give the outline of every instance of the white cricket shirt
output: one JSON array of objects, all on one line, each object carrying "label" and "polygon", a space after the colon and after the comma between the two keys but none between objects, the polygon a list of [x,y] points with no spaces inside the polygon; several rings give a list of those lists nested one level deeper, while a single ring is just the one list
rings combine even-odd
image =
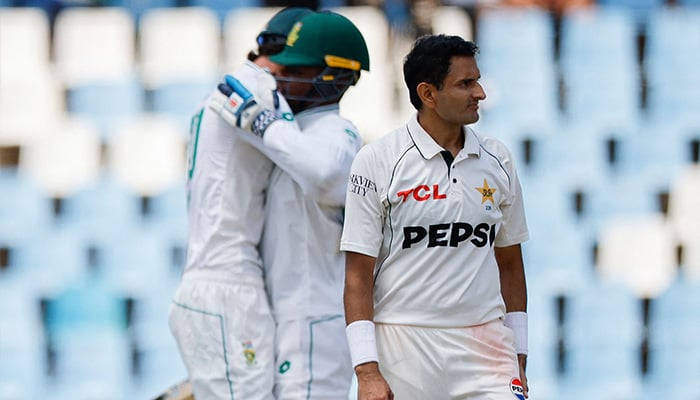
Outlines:
[{"label": "white cricket shirt", "polygon": [[262,149],[277,165],[272,174],[266,198],[265,223],[261,248],[265,273],[265,280],[276,321],[312,316],[338,314],[343,312],[342,296],[344,281],[344,256],[339,249],[343,218],[343,208],[351,164],[362,143],[356,127],[349,121],[340,117],[337,104],[318,107],[301,112],[295,116],[301,131],[286,123],[275,123],[269,127],[264,136],[266,149]]},{"label": "white cricket shirt", "polygon": [[[262,276],[261,259],[257,248],[261,238],[264,215],[265,192],[274,163],[250,144],[251,138],[260,139],[249,133],[230,125],[214,111],[204,106],[192,121],[191,136],[188,146],[188,179],[187,183],[188,203],[188,238],[186,272],[195,269],[213,270],[236,274],[247,273]],[[232,74],[251,90],[257,83],[257,76],[265,71],[253,63],[246,62]],[[287,103],[282,99],[280,103],[283,110],[290,111]]]},{"label": "white cricket shirt", "polygon": [[499,140],[482,136],[465,126],[465,146],[451,162],[443,154],[444,150],[421,128],[415,115],[406,125],[362,148],[353,163],[348,188],[344,229],[340,249],[377,257],[374,275],[375,322],[437,327],[456,327],[482,324],[503,316],[505,307],[500,291],[499,273],[494,254],[494,246],[503,247],[520,243],[528,239],[528,234],[520,185],[510,152]]}]

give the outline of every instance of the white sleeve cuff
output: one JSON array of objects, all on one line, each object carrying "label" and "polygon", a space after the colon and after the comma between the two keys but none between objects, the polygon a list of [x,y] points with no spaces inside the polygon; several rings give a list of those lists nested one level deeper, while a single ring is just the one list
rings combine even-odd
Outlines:
[{"label": "white sleeve cuff", "polygon": [[514,341],[516,353],[522,355],[528,355],[528,319],[527,312],[517,311],[515,312],[509,312],[505,314],[504,325],[514,331]]},{"label": "white sleeve cuff", "polygon": [[378,361],[375,333],[375,326],[373,322],[368,320],[359,320],[351,323],[346,327],[346,333],[352,361],[353,368],[361,364]]}]

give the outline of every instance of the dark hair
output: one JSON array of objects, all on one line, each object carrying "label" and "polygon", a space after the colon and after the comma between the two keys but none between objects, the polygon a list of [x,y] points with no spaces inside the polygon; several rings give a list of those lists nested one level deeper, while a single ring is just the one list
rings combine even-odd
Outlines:
[{"label": "dark hair", "polygon": [[284,49],[286,41],[286,36],[275,34],[261,33],[256,39],[258,45],[257,52],[250,51],[247,58],[251,61],[255,61],[258,56],[268,56],[280,53]]},{"label": "dark hair", "polygon": [[467,41],[458,36],[449,36],[440,34],[422,36],[415,41],[411,50],[405,58],[403,66],[404,80],[409,91],[411,104],[419,111],[422,107],[422,102],[417,93],[417,85],[424,82],[434,85],[439,89],[443,88],[444,80],[449,71],[452,56],[460,56],[475,57],[479,50],[477,45],[471,41]]}]

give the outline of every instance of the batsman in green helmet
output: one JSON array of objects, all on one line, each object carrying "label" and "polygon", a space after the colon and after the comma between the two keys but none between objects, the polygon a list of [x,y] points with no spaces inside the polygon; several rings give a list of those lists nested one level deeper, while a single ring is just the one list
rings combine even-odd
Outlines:
[{"label": "batsman in green helmet", "polygon": [[279,53],[270,57],[271,61],[284,67],[276,76],[279,90],[286,98],[295,113],[314,106],[338,102],[348,88],[356,84],[360,76],[361,70],[369,71],[370,61],[366,43],[361,33],[353,23],[342,15],[331,12],[320,12],[307,15],[295,24],[287,37],[285,48]]},{"label": "batsman in green helmet", "polygon": [[[362,70],[369,71],[369,57],[365,40],[356,26],[344,16],[329,11],[306,14],[291,27],[283,51],[269,57],[278,66],[273,75],[261,72],[254,82],[229,74],[219,86],[220,96],[214,96],[212,106],[227,123],[241,129],[232,129],[232,133],[247,132],[247,140],[275,163],[265,195],[264,221],[260,246],[265,284],[276,326],[274,396],[276,400],[323,400],[348,398],[353,372],[347,339],[342,298],[345,281],[344,255],[339,250],[345,203],[352,161],[362,145],[362,139],[355,125],[341,116],[339,102],[347,89],[358,81]],[[248,179],[262,180],[268,175],[257,173]],[[368,190],[365,186],[356,190]]]}]

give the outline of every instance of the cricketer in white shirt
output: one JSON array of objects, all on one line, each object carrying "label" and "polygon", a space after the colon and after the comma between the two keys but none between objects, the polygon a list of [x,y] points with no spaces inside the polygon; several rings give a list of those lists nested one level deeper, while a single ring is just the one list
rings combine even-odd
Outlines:
[{"label": "cricketer in white shirt", "polygon": [[[196,398],[218,398],[273,399],[274,343],[275,327],[264,286],[262,264],[258,249],[263,229],[265,194],[273,167],[272,161],[243,139],[254,136],[230,125],[214,111],[205,106],[193,119],[189,147],[187,179],[188,213],[188,228],[187,259],[182,281],[174,297],[170,313],[170,326],[187,369]],[[246,62],[233,74],[251,88],[255,85],[258,74],[265,71],[251,62]],[[281,110],[290,110],[282,98],[280,105]]]},{"label": "cricketer in white shirt", "polygon": [[[423,129],[414,115],[406,125],[363,147],[354,161],[350,176],[341,249],[375,258],[373,297],[380,371],[390,382],[397,398],[421,398],[429,393],[436,398],[458,398],[438,390],[469,393],[478,379],[496,379],[497,374],[485,377],[468,362],[470,355],[451,360],[449,372],[437,367],[450,357],[448,344],[469,341],[463,334],[465,327],[484,327],[478,334],[492,337],[494,350],[505,347],[500,356],[505,357],[505,382],[492,385],[507,387],[509,378],[517,379],[518,372],[512,334],[500,321],[506,312],[499,281],[499,269],[494,256],[494,248],[515,245],[529,239],[520,184],[510,152],[499,140],[482,136],[467,126],[463,126],[464,146],[454,158]],[[410,364],[405,362],[409,354],[421,354],[436,365],[427,365],[420,371],[411,371]],[[398,326],[407,327],[402,331],[393,331]]]},{"label": "cricketer in white shirt", "polygon": [[[302,132],[296,139],[290,129],[278,129],[276,122],[268,128],[264,136],[265,143],[279,152],[297,158],[294,168],[286,168],[298,172],[295,180],[283,166],[274,168],[268,191],[262,245],[262,253],[266,284],[278,330],[277,335],[278,346],[275,394],[277,399],[334,399],[347,398],[353,373],[345,335],[345,325],[342,297],[344,278],[344,254],[338,249],[342,228],[347,181],[352,161],[362,143],[356,127],[349,121],[340,117],[338,103],[308,109],[295,115]],[[277,162],[278,156],[269,154]]]}]

